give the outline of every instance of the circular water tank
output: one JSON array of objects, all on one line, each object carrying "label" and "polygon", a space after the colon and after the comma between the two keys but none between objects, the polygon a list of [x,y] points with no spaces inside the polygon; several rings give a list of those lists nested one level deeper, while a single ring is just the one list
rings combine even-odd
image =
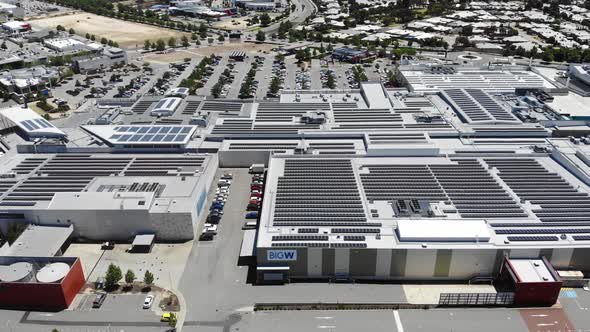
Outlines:
[{"label": "circular water tank", "polygon": [[25,262],[17,262],[19,263],[14,263],[9,266],[0,269],[0,280],[4,282],[26,282],[31,280],[33,272],[33,268],[32,264]]},{"label": "circular water tank", "polygon": [[70,269],[69,265],[65,263],[60,262],[48,264],[42,268],[37,272],[36,277],[37,281],[43,283],[53,283],[58,282],[66,276]]}]

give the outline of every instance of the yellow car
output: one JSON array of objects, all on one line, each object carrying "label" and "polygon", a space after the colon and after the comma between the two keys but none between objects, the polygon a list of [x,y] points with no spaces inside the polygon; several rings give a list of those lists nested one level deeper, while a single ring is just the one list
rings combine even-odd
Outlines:
[{"label": "yellow car", "polygon": [[168,322],[170,321],[172,317],[172,313],[168,313],[170,312],[166,313],[163,313],[161,317],[161,321],[164,322]]}]

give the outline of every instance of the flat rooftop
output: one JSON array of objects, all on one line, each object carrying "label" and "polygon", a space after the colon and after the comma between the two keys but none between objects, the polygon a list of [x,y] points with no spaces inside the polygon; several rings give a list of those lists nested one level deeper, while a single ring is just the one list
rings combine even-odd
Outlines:
[{"label": "flat rooftop", "polygon": [[271,158],[265,191],[258,242],[258,247],[290,247],[295,246],[373,248],[407,248],[418,247],[425,243],[439,247],[523,247],[590,246],[590,187],[548,155],[539,154],[478,152],[467,154],[457,153],[431,157],[307,156],[286,156],[276,155]]},{"label": "flat rooftop", "polygon": [[181,211],[195,207],[186,205],[194,201],[194,191],[201,175],[210,164],[211,156],[206,154],[104,154],[21,154],[5,156],[0,164],[0,172],[13,175],[0,180],[0,206],[6,210],[23,210],[46,209],[68,210],[79,209],[118,209],[122,207],[133,209],[145,209],[158,212]]},{"label": "flat rooftop", "polygon": [[539,75],[523,68],[507,68],[491,70],[483,68],[447,67],[451,70],[438,70],[436,66],[430,67],[422,66],[415,68],[400,68],[401,73],[407,82],[411,91],[418,92],[436,92],[440,89],[455,88],[465,88],[482,89],[486,91],[499,92],[514,92],[514,88],[555,88],[555,86]]}]

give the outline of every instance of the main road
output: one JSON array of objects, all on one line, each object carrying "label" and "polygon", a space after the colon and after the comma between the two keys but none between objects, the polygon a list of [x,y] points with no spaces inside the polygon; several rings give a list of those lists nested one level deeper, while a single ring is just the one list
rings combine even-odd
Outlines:
[{"label": "main road", "polygon": [[[292,10],[287,20],[293,24],[293,25],[297,25],[305,22],[306,18],[310,17],[316,13],[318,9],[313,0],[292,0],[290,4],[295,5],[295,10]],[[278,30],[280,23],[286,20],[282,20],[281,22],[277,22],[265,28],[260,29],[268,34],[268,33],[272,33]]]}]

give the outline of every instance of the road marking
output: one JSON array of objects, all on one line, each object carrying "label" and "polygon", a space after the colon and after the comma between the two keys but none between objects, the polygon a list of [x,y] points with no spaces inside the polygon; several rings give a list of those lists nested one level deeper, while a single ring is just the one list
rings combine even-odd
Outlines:
[{"label": "road marking", "polygon": [[531,317],[546,317],[549,315],[545,314],[535,314],[531,315]]},{"label": "road marking", "polygon": [[319,319],[327,320],[332,319],[334,318],[330,316],[317,316],[314,318]]},{"label": "road marking", "polygon": [[400,318],[399,313],[397,310],[394,310],[393,313],[396,325],[397,331],[398,332],[404,332],[403,326]]},{"label": "road marking", "polygon": [[316,327],[319,329],[333,329],[337,327],[332,325],[331,326],[321,325],[320,325]]},{"label": "road marking", "polygon": [[535,325],[539,326],[553,326],[556,324],[550,323],[539,323]]}]

